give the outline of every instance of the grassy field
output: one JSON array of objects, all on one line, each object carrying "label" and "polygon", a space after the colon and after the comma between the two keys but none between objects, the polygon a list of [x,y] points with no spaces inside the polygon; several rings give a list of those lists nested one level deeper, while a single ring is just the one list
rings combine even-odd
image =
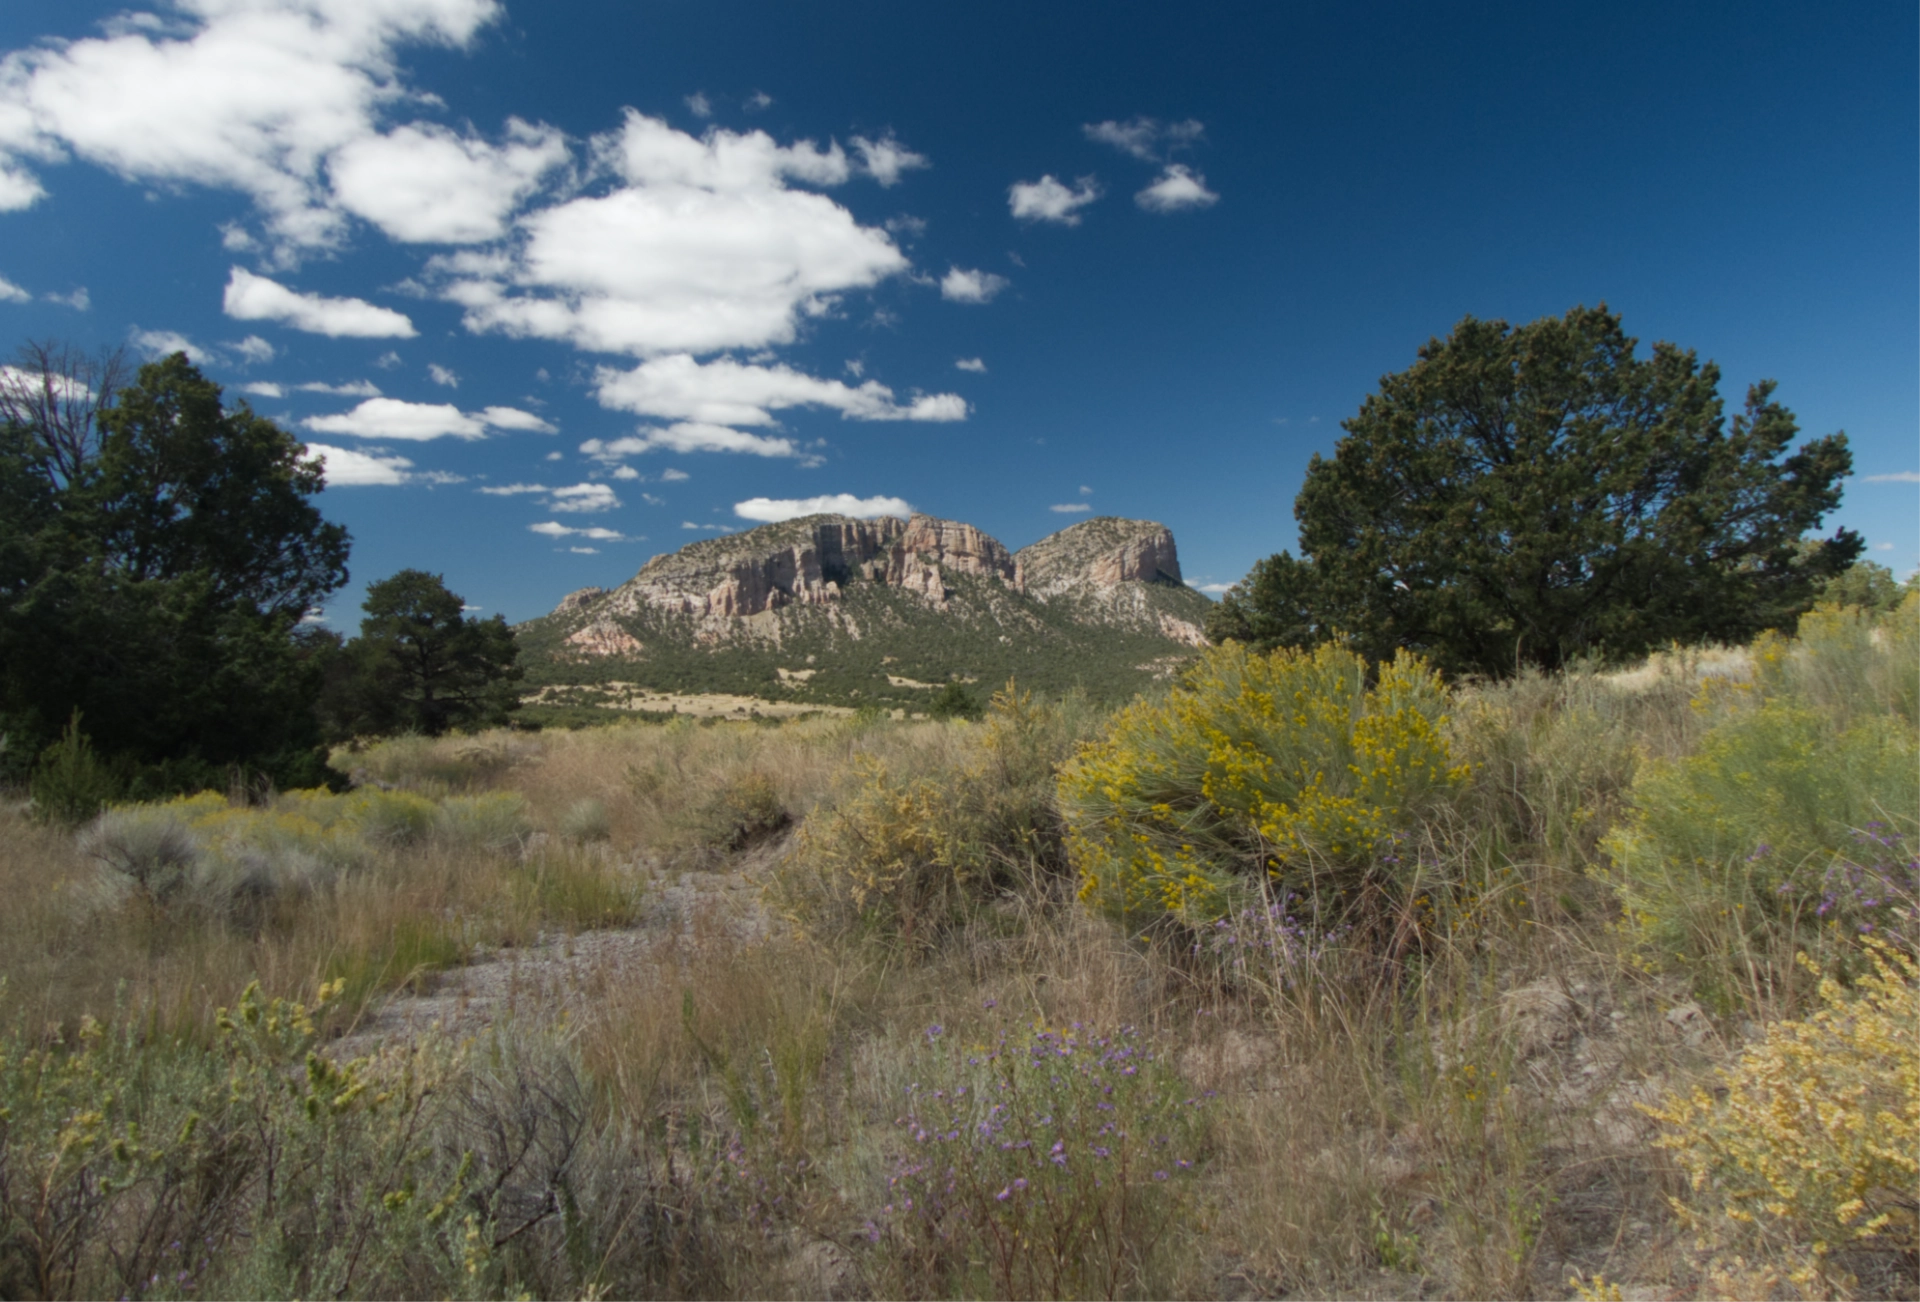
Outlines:
[{"label": "grassy field", "polygon": [[[1817,612],[1796,639],[1659,657],[1626,673],[1577,672],[1356,705],[1405,730],[1417,704],[1447,762],[1426,788],[1360,771],[1353,791],[1315,797],[1387,830],[1357,850],[1321,828],[1273,750],[1305,724],[1247,725],[1249,670],[1214,661],[1225,687],[1149,699],[1122,716],[1081,699],[1002,695],[985,721],[638,722],[587,730],[387,741],[335,758],[359,783],[349,795],[218,796],[109,812],[80,830],[0,813],[0,1292],[10,1296],[477,1296],[1914,1297],[1920,1093],[1914,1062],[1916,624],[1914,599],[1891,617]],[[465,1026],[367,1041],[371,1016],[474,965],[560,952],[597,931],[634,939],[568,971],[569,994]],[[1162,837],[1190,884],[1104,908],[1089,865],[1126,862],[1151,878]],[[1326,743],[1367,749],[1359,724]],[[704,886],[745,875],[739,897]]]}]

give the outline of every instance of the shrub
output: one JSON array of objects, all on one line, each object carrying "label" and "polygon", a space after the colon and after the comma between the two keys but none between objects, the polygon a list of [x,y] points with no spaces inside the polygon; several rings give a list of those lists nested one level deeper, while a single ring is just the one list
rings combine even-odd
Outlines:
[{"label": "shrub", "polygon": [[1397,838],[1465,778],[1466,769],[1453,763],[1445,733],[1448,692],[1420,659],[1402,651],[1368,688],[1366,662],[1346,649],[1326,644],[1310,652],[1285,649],[1262,655],[1233,644],[1209,652],[1164,701],[1139,701],[1119,713],[1104,739],[1086,747],[1062,774],[1058,790],[1084,898],[1098,911],[1137,927],[1170,917],[1196,926],[1260,904],[1268,889],[1301,898],[1301,916],[1331,920],[1395,881]]},{"label": "shrub", "polygon": [[1756,679],[1752,684],[1707,682],[1694,705],[1714,721],[1693,755],[1644,763],[1631,788],[1632,815],[1605,840],[1629,934],[1649,963],[1674,963],[1691,973],[1700,992],[1724,1009],[1790,981],[1796,948],[1818,944],[1832,961],[1844,961],[1851,947],[1834,943],[1864,932],[1901,937],[1910,949],[1920,940],[1912,910],[1920,893],[1920,863],[1912,852],[1920,827],[1914,723],[1904,712],[1900,683],[1920,669],[1912,640],[1904,629],[1920,616],[1920,600],[1912,598],[1878,627],[1860,611],[1828,607],[1808,614],[1797,639],[1763,638],[1755,645]]},{"label": "shrub", "polygon": [[793,820],[772,780],[762,772],[752,770],[723,779],[689,810],[684,829],[685,835],[695,846],[736,852],[780,832]]},{"label": "shrub", "polygon": [[45,821],[75,825],[84,823],[120,794],[121,784],[111,767],[94,753],[88,737],[80,731],[81,715],[75,710],[59,741],[47,746],[29,777],[29,791],[36,814]]},{"label": "shrub", "polygon": [[605,841],[611,838],[611,824],[605,802],[589,798],[572,802],[561,815],[556,829],[562,837],[581,842]]},{"label": "shrub", "polygon": [[164,906],[187,885],[200,856],[198,843],[185,823],[171,809],[137,806],[103,812],[78,836],[78,848],[85,857],[98,861],[110,872],[126,880],[147,897]]},{"label": "shrub", "polygon": [[526,799],[517,793],[503,792],[472,796],[450,797],[440,804],[435,816],[435,839],[451,847],[502,853],[518,850],[532,832]]},{"label": "shrub", "polygon": [[1645,1110],[1669,1129],[1656,1144],[1673,1152],[1691,1185],[1693,1199],[1673,1203],[1711,1258],[1709,1275],[1763,1274],[1782,1262],[1799,1288],[1853,1289],[1837,1257],[1852,1252],[1912,1254],[1920,1247],[1920,1038],[1920,964],[1889,946],[1868,941],[1870,968],[1849,993],[1830,974],[1819,982],[1820,1008],[1805,1020],[1774,1023],[1763,1042],[1746,1048],[1733,1068],[1720,1073],[1725,1092],[1700,1089]]},{"label": "shrub", "polygon": [[1091,725],[1091,712],[1083,697],[1043,703],[1011,684],[995,695],[983,725],[948,734],[961,750],[936,776],[897,775],[868,755],[855,759],[851,789],[839,800],[814,811],[803,826],[793,854],[774,880],[774,896],[803,929],[822,939],[863,932],[877,939],[921,948],[939,941],[978,904],[1012,888],[1038,886],[1037,897],[1066,875],[1065,830],[1054,801],[1055,770]]},{"label": "shrub", "polygon": [[312,1005],[265,999],[251,986],[232,1010],[220,1009],[212,1047],[144,1040],[133,1027],[84,1022],[71,1044],[50,1046],[8,1035],[0,1046],[0,1292],[10,1297],[339,1297],[684,1296],[669,1255],[698,1236],[659,1230],[681,1215],[675,1174],[659,1180],[655,1156],[620,1128],[591,1124],[587,1092],[571,1059],[551,1043],[492,1039],[481,1054],[454,1050],[431,1037],[346,1063],[324,1057],[316,1025],[339,986],[328,985]]},{"label": "shrub", "polygon": [[1201,1138],[1197,1115],[1204,1101],[1144,1047],[1129,1027],[1107,1035],[1077,1024],[1057,1030],[1038,1026],[988,1044],[962,1045],[937,1025],[927,1028],[927,1053],[904,1103],[905,1152],[891,1170],[884,1203],[872,1213],[866,1229],[889,1294],[1050,1298],[1165,1294],[1169,1283],[1158,1259],[1192,1202]]}]

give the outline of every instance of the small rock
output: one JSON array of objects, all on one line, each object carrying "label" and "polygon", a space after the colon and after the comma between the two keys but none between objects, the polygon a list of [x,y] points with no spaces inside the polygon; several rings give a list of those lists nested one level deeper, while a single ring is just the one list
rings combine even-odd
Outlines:
[{"label": "small rock", "polygon": [[1711,1023],[1701,1008],[1695,1002],[1687,1001],[1668,1011],[1664,1019],[1689,1047],[1698,1047],[1706,1041],[1712,1030]]}]

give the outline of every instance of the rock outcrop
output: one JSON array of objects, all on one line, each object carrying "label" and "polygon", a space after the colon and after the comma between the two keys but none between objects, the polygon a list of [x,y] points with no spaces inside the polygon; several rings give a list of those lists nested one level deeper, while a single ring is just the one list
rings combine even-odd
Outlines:
[{"label": "rock outcrop", "polygon": [[567,597],[555,613],[592,607],[598,616],[634,614],[644,609],[688,616],[699,622],[732,621],[791,606],[838,602],[847,583],[857,578],[892,585],[916,593],[935,606],[944,605],[949,591],[947,575],[962,574],[996,578],[1018,592],[1023,587],[1019,564],[1002,544],[969,524],[917,515],[907,522],[888,517],[866,522],[835,516],[816,516],[757,529],[735,537],[705,540],[650,562],[631,581],[611,593],[576,602],[577,593]]},{"label": "rock outcrop", "polygon": [[558,615],[583,609],[606,594],[608,589],[590,586],[566,594],[555,607],[553,614]]},{"label": "rock outcrop", "polygon": [[645,650],[643,644],[607,617],[602,616],[564,638],[564,644],[576,655],[600,658],[637,656]]},{"label": "rock outcrop", "polygon": [[[1077,524],[1016,553],[973,525],[924,515],[866,521],[821,514],[696,543],[648,562],[630,581],[611,591],[588,587],[568,595],[545,622],[554,637],[549,654],[573,661],[621,658],[656,660],[685,650],[759,647],[771,655],[802,625],[857,643],[877,631],[887,637],[952,617],[1005,647],[1034,638],[1075,637],[1092,630],[1202,647],[1206,598],[1183,585],[1173,535],[1159,523],[1103,517]],[[896,593],[917,598],[903,607]]]},{"label": "rock outcrop", "polygon": [[903,536],[893,544],[883,581],[918,594],[935,606],[944,606],[950,591],[945,579],[948,574],[966,574],[998,579],[1016,591],[1025,591],[1024,577],[1016,559],[1002,544],[972,525],[917,514],[908,522]]},{"label": "rock outcrop", "polygon": [[1099,516],[1072,526],[1019,551],[1017,558],[1031,594],[1044,599],[1058,594],[1083,592],[1089,588],[1110,588],[1128,582],[1183,584],[1174,538],[1168,528],[1155,522]]}]

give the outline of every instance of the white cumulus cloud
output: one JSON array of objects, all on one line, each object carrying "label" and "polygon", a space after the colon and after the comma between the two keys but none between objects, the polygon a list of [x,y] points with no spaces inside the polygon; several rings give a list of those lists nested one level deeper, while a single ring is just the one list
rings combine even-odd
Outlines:
[{"label": "white cumulus cloud", "polygon": [[459,384],[459,376],[449,368],[431,362],[427,367],[429,377],[432,382],[443,387],[457,388]]},{"label": "white cumulus cloud", "polygon": [[539,416],[519,409],[502,406],[488,406],[481,411],[480,418],[489,426],[502,429],[531,431],[550,434],[557,432],[557,427]]},{"label": "white cumulus cloud", "polygon": [[878,140],[870,140],[862,136],[853,136],[850,142],[860,156],[862,169],[885,189],[897,184],[902,172],[930,166],[927,158],[905,147],[889,132]]},{"label": "white cumulus cloud", "polygon": [[617,508],[622,504],[612,489],[604,483],[580,483],[552,490],[548,505],[552,511],[570,513],[596,513]]},{"label": "white cumulus cloud", "polygon": [[27,302],[32,300],[33,295],[19,286],[0,276],[0,301]]},{"label": "white cumulus cloud", "polygon": [[397,455],[382,455],[310,442],[306,447],[309,454],[319,458],[324,464],[327,484],[331,487],[399,485],[411,481],[413,461]]},{"label": "white cumulus cloud", "polygon": [[871,379],[857,386],[804,374],[789,367],[746,364],[724,357],[703,365],[690,355],[676,354],[652,359],[627,372],[604,367],[596,375],[598,401],[605,407],[668,420],[727,426],[776,424],[775,410],[813,406],[840,411],[844,418],[873,421],[897,420],[942,422],[964,420],[969,412],[966,402],[956,394],[918,395],[902,405],[889,387]]},{"label": "white cumulus cloud", "polygon": [[799,499],[775,499],[756,497],[734,504],[734,513],[741,518],[765,523],[785,521],[816,514],[838,514],[860,519],[870,519],[883,516],[908,517],[914,512],[903,498],[881,496],[862,498],[842,493]]},{"label": "white cumulus cloud", "polygon": [[166,330],[147,330],[136,328],[130,332],[130,340],[135,348],[150,358],[156,359],[176,353],[183,353],[197,365],[209,364],[220,360],[215,352],[197,345],[182,333]]},{"label": "white cumulus cloud", "polygon": [[554,427],[530,414],[510,408],[490,407],[479,413],[464,412],[450,404],[430,404],[380,397],[365,400],[346,413],[310,417],[301,422],[306,428],[322,433],[347,434],[355,437],[423,441],[449,436],[465,439],[484,438],[489,428],[528,429],[552,433]]},{"label": "white cumulus cloud", "polygon": [[963,269],[953,265],[940,284],[942,297],[950,301],[973,304],[988,303],[1010,283],[1005,277],[976,269]]},{"label": "white cumulus cloud", "polygon": [[1204,177],[1182,164],[1169,164],[1152,184],[1135,195],[1135,204],[1150,212],[1167,213],[1188,209],[1208,207],[1218,201],[1219,195],[1207,188]]},{"label": "white cumulus cloud", "polygon": [[485,495],[506,496],[533,494],[544,494],[554,491],[546,485],[526,483],[511,483],[513,484],[480,487],[477,491]]},{"label": "white cumulus cloud", "polygon": [[1072,226],[1081,222],[1078,210],[1096,201],[1102,192],[1093,177],[1081,177],[1071,189],[1048,173],[1037,182],[1021,182],[1009,187],[1010,211],[1015,218],[1028,221],[1046,221]]},{"label": "white cumulus cloud", "polygon": [[496,0],[179,0],[179,21],[120,21],[105,36],[17,50],[0,61],[0,208],[26,207],[44,191],[30,167],[76,156],[137,183],[195,184],[241,191],[252,198],[277,243],[293,247],[327,247],[342,238],[346,210],[330,189],[326,168],[335,155],[378,134],[379,114],[407,97],[392,58],[399,46],[424,43],[463,47],[503,10]]},{"label": "white cumulus cloud", "polygon": [[484,421],[449,404],[426,404],[388,398],[375,398],[362,401],[349,412],[308,418],[301,422],[305,427],[319,433],[346,434],[354,437],[422,441],[450,436],[465,439],[482,439],[487,432]]},{"label": "white cumulus cloud", "polygon": [[884,230],[860,226],[843,206],[802,186],[831,186],[847,180],[853,168],[837,143],[822,149],[809,139],[782,146],[764,132],[736,133],[716,128],[698,138],[631,110],[620,130],[594,140],[595,154],[622,182],[609,193],[578,196],[521,217],[522,241],[492,258],[441,257],[429,266],[443,296],[462,307],[472,330],[564,340],[590,350],[648,355],[762,347],[793,342],[803,320],[831,311],[839,296],[905,271],[909,263]]},{"label": "white cumulus cloud", "polygon": [[257,335],[249,335],[239,341],[225,345],[245,364],[272,362],[276,354],[276,350],[270,342]]},{"label": "white cumulus cloud", "polygon": [[955,365],[956,369],[968,372],[983,374],[987,372],[987,367],[983,359],[976,357],[956,359]]},{"label": "white cumulus cloud", "polygon": [[557,522],[550,521],[528,525],[528,530],[551,538],[582,537],[597,541],[626,541],[626,536],[614,530],[602,527],[588,527],[578,528],[566,526]]},{"label": "white cumulus cloud", "polygon": [[1085,502],[1076,502],[1072,503],[1055,504],[1048,507],[1051,512],[1063,514],[1074,514],[1087,513],[1091,511],[1091,505]]},{"label": "white cumulus cloud", "polygon": [[294,291],[276,282],[234,265],[224,294],[223,308],[228,316],[242,320],[274,320],[302,331],[334,337],[414,337],[417,333],[407,315],[355,298],[331,298]]},{"label": "white cumulus cloud", "polygon": [[553,128],[532,125],[516,118],[508,120],[505,144],[497,146],[434,124],[414,124],[352,140],[331,155],[328,168],[334,198],[344,209],[373,223],[392,238],[403,242],[463,244],[497,239],[505,234],[507,219],[539,186],[546,175],[570,161],[563,134]]},{"label": "white cumulus cloud", "polygon": [[[583,454],[609,464],[621,458],[661,450],[680,453],[729,452],[776,458],[800,457],[802,453],[792,440],[782,437],[756,435],[724,426],[694,422],[679,422],[663,428],[644,429],[638,434],[608,441],[588,440],[580,448]],[[663,480],[680,476],[670,471],[662,474]]]},{"label": "white cumulus cloud", "polygon": [[1112,146],[1143,161],[1162,162],[1171,151],[1187,147],[1201,138],[1205,129],[1199,121],[1190,119],[1169,123],[1142,116],[1123,122],[1109,120],[1085,125],[1082,129],[1089,139]]}]

